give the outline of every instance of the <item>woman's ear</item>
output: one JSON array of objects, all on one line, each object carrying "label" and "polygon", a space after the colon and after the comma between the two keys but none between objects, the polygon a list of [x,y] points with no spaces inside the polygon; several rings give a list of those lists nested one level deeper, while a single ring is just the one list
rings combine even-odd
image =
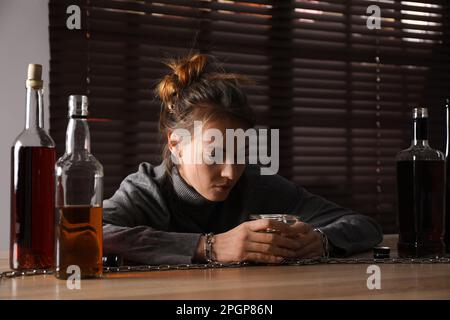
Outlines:
[{"label": "woman's ear", "polygon": [[182,157],[181,156],[181,145],[180,140],[181,138],[173,131],[171,131],[167,133],[167,141],[168,147],[171,152],[173,157],[178,158]]}]

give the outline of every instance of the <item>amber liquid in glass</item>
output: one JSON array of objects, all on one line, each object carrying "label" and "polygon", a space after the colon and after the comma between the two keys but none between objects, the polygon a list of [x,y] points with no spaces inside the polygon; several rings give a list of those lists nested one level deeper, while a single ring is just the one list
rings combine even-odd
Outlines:
[{"label": "amber liquid in glass", "polygon": [[45,268],[54,268],[54,226],[54,177],[55,149],[44,147],[20,147],[16,157],[12,146],[11,155],[11,216],[10,267],[15,270]]},{"label": "amber liquid in glass", "polygon": [[66,206],[58,209],[59,213],[59,226],[57,230],[57,253],[58,267],[56,271],[56,277],[60,279],[66,279],[74,273],[71,272],[67,273],[68,267],[72,265],[79,266],[81,273],[81,278],[99,278],[102,274],[102,207],[80,206],[75,205],[73,206]]}]

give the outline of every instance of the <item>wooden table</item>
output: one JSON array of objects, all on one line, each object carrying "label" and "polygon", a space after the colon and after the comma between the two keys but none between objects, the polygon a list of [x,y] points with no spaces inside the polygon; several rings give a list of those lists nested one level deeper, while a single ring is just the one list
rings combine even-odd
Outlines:
[{"label": "wooden table", "polygon": [[[237,268],[194,270],[182,270],[106,275],[102,280],[81,280],[81,290],[68,290],[65,280],[57,280],[53,275],[25,277],[0,280],[0,299],[290,299],[450,299],[450,264],[380,264],[381,272],[381,289],[368,290],[366,281],[370,275],[366,272],[368,265],[361,264],[353,265],[338,264],[334,265],[321,264],[306,266],[256,266]],[[383,244],[390,246],[395,257],[396,235],[387,235]],[[8,258],[5,251],[0,257],[0,271],[8,271]]]}]

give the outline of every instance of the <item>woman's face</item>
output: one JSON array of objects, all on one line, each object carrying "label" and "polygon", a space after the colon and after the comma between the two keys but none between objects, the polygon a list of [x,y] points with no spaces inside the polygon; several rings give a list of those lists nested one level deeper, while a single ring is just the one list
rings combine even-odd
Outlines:
[{"label": "woman's face", "polygon": [[[233,153],[226,149],[226,129],[243,129],[244,131],[248,128],[240,121],[224,117],[220,119],[212,120],[202,124],[202,132],[204,133],[209,129],[216,129],[221,132],[223,139],[222,144],[215,139],[201,134],[192,134],[191,138],[177,144],[178,163],[178,167],[180,174],[184,180],[200,194],[205,198],[211,201],[221,201],[225,200],[245,170],[245,164],[238,164],[234,157],[232,160],[230,157]],[[216,154],[217,146],[222,146],[223,154],[222,163],[217,163],[217,161],[210,161]],[[234,140],[234,156],[237,152],[237,144]],[[192,161],[192,159],[203,159],[200,161]],[[202,160],[211,159],[208,162]]]}]

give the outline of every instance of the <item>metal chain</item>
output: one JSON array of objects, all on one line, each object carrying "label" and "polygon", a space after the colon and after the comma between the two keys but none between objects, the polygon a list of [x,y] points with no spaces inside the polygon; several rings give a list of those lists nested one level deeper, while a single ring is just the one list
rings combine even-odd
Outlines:
[{"label": "metal chain", "polygon": [[0,275],[0,280],[2,280],[5,278],[11,278],[29,276],[42,275],[53,274],[53,270],[51,269],[29,269],[31,270],[13,271],[9,271],[1,272]]},{"label": "metal chain", "polygon": [[[383,259],[361,258],[320,258],[298,259],[285,259],[282,263],[270,266],[298,266],[324,264],[450,264],[450,257],[443,257],[441,258],[389,258]],[[236,268],[248,266],[255,266],[268,265],[260,263],[239,262],[223,263],[216,262],[207,264],[189,264],[167,265],[139,265],[131,266],[109,267],[103,267],[103,273],[105,274],[160,271],[177,270],[209,269],[222,268]],[[6,271],[0,273],[0,280],[11,278],[31,276],[42,275],[50,275],[55,272],[51,269],[33,269],[21,271]]]}]

